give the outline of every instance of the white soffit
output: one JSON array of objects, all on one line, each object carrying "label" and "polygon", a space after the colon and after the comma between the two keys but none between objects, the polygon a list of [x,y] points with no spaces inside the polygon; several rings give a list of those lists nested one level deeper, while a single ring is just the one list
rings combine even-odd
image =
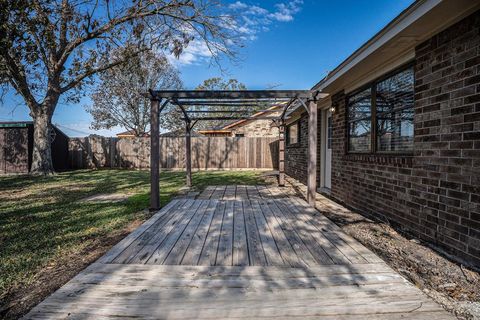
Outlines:
[{"label": "white soffit", "polygon": [[330,107],[331,105],[331,96],[328,97],[320,100],[317,104],[318,109],[322,109],[322,110]]},{"label": "white soffit", "polygon": [[345,93],[349,93],[386,74],[391,71],[396,69],[412,61],[415,57],[415,53],[413,49],[398,56],[391,60],[386,61],[381,64],[374,66],[368,67],[368,71],[364,73],[357,75],[357,77],[349,77],[343,81],[343,88]]}]

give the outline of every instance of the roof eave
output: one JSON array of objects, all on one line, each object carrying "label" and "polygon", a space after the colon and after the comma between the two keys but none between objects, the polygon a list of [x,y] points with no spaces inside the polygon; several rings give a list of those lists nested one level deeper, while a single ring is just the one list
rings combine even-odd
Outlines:
[{"label": "roof eave", "polygon": [[[410,16],[412,20],[408,25],[415,21],[434,7],[439,4],[443,0],[421,0],[416,1],[404,10],[394,19],[372,37],[342,62],[325,77],[312,87],[312,90],[321,90],[346,72],[358,63],[360,63],[362,59],[358,59],[364,53],[376,45],[376,46],[380,46],[379,42],[383,37],[382,45],[384,43],[399,33],[403,28],[395,29]],[[384,38],[387,34],[389,36]],[[422,8],[421,12],[418,11]]]}]

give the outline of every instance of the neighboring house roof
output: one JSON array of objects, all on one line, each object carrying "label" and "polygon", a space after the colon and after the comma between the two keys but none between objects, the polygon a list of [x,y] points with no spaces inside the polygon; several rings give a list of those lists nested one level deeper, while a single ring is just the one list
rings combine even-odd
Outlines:
[{"label": "neighboring house roof", "polygon": [[229,134],[233,131],[229,130],[216,129],[213,129],[209,130],[199,130],[199,133],[204,134]]},{"label": "neighboring house roof", "polygon": [[[408,7],[376,34],[336,67],[325,77],[313,86],[312,90],[319,90],[324,93],[333,94],[343,89],[347,92],[354,90],[388,72],[397,68],[414,59],[416,47],[436,34],[454,24],[480,8],[480,2],[468,0],[418,0]],[[301,112],[301,105],[297,104],[289,110],[288,114]],[[329,97],[321,100],[328,101]]]},{"label": "neighboring house roof", "polygon": [[[223,133],[231,133],[232,129],[239,126],[244,125],[252,121],[255,121],[255,119],[240,119],[242,120],[237,120],[217,128],[213,128],[205,130],[199,130],[198,132],[202,134]],[[258,112],[254,114],[250,117],[253,118],[258,117],[267,113],[268,112]],[[274,110],[278,109],[278,111],[280,111],[282,107],[281,105],[277,105],[269,108],[266,110]]]},{"label": "neighboring house roof", "polygon": [[[120,138],[131,137],[135,137],[136,135],[134,130],[130,130],[116,134],[117,137]],[[147,137],[150,135],[147,133],[146,133],[142,136]]]},{"label": "neighboring house roof", "polygon": [[[176,130],[172,131],[171,131],[160,134],[160,137],[184,137],[185,135],[185,130],[181,129]],[[192,131],[190,135],[192,137],[193,137],[202,136],[195,131]]]}]

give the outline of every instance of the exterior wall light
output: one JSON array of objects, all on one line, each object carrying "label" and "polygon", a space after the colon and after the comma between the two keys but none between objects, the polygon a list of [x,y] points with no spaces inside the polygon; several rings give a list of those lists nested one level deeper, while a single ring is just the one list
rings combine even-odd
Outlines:
[{"label": "exterior wall light", "polygon": [[335,110],[335,106],[331,106],[330,109],[329,109],[332,114],[335,113],[336,109]]}]

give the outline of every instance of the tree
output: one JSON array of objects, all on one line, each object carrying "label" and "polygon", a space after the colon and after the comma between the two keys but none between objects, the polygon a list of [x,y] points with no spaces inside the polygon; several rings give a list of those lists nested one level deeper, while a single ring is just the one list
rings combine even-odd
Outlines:
[{"label": "tree", "polygon": [[[77,102],[84,93],[85,86],[91,84],[98,74],[119,65],[143,52],[153,48],[157,51],[165,51],[178,57],[189,44],[196,41],[204,43],[216,61],[223,53],[231,57],[234,53],[232,49],[239,45],[234,18],[226,13],[218,0],[172,0],[168,1],[154,0],[121,1],[83,0],[0,0],[0,84],[3,88],[7,85],[21,95],[29,109],[34,122],[34,145],[31,171],[35,174],[49,174],[53,172],[49,134],[53,114],[60,100],[66,103]],[[123,48],[121,55],[115,54],[118,48]]]},{"label": "tree", "polygon": [[240,82],[236,79],[230,79],[226,80],[219,77],[215,77],[204,80],[203,83],[198,86],[197,86],[196,90],[247,90],[246,86],[242,83]]},{"label": "tree", "polygon": [[[86,109],[93,116],[92,129],[109,129],[116,126],[120,126],[135,133],[136,136],[142,136],[147,132],[150,122],[150,99],[145,95],[146,88],[159,89],[180,89],[182,85],[177,69],[172,66],[164,55],[156,54],[150,50],[130,59],[125,63],[114,67],[99,75],[99,83],[91,95],[93,104]],[[178,114],[170,111],[168,117],[160,117],[169,121],[180,122]]]},{"label": "tree", "polygon": [[[197,86],[196,90],[247,90],[247,87],[236,79],[230,79],[226,80],[219,77],[215,77],[204,80],[203,83]],[[203,120],[196,125],[196,129],[210,129],[214,127],[218,127],[226,125],[230,121],[217,120],[213,120],[209,121]],[[225,113],[212,113],[208,115],[214,117],[242,116],[244,114],[238,113]],[[215,108],[215,110],[224,111],[229,111],[229,107],[223,106]],[[206,110],[207,108],[199,105],[194,107],[193,109],[200,110]],[[213,110],[213,107],[210,107],[210,110]],[[237,111],[237,108],[233,109]]]}]

